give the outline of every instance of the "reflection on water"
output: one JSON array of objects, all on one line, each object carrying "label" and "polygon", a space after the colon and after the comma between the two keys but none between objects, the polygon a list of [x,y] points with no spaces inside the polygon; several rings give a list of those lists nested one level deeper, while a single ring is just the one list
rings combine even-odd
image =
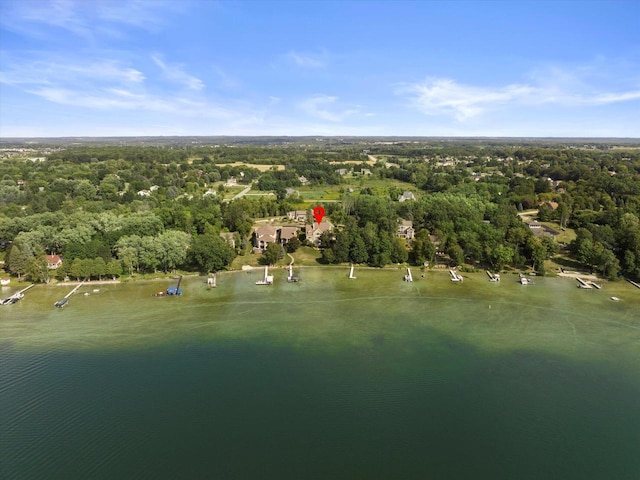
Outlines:
[{"label": "reflection on water", "polygon": [[[498,285],[470,275],[461,286],[450,283],[445,275],[432,274],[411,284],[402,282],[403,272],[360,271],[356,281],[347,281],[345,271],[302,270],[300,284],[278,282],[272,287],[255,287],[255,274],[239,273],[219,276],[219,288],[209,290],[197,279],[189,279],[181,298],[155,298],[150,295],[165,285],[157,282],[102,287],[100,293],[74,296],[63,311],[52,307],[61,289],[37,287],[22,303],[0,311],[0,436],[0,478],[440,478],[533,479],[638,478],[640,438],[640,326],[638,293],[623,284],[608,285],[601,291],[579,291],[570,280],[538,279],[535,286],[522,287],[507,277]],[[616,304],[607,300],[614,294],[624,300]]]}]

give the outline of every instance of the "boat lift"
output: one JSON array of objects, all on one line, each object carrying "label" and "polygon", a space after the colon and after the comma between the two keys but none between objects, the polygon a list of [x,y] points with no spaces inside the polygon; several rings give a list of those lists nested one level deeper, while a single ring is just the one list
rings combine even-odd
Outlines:
[{"label": "boat lift", "polygon": [[36,285],[32,284],[14,294],[2,300],[0,300],[0,305],[8,305],[16,303],[22,299],[24,298],[24,292],[25,292]]},{"label": "boat lift", "polygon": [[61,299],[55,302],[54,306],[58,308],[62,308],[66,306],[68,302],[70,296],[76,292],[86,281],[86,279],[85,279],[72,289],[72,291],[70,292]]}]

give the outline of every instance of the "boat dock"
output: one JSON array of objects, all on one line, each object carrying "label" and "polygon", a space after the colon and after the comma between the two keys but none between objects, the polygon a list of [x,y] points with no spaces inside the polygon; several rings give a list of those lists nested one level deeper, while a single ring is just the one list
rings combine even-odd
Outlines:
[{"label": "boat dock", "polygon": [[404,280],[407,282],[413,282],[413,279],[412,274],[410,268],[407,268],[407,273],[404,277]]},{"label": "boat dock", "polygon": [[293,274],[293,263],[292,263],[290,264],[289,265],[289,274],[286,281],[292,283],[300,281],[298,276]]},{"label": "boat dock", "polygon": [[268,266],[265,266],[264,279],[256,282],[256,285],[272,285],[274,280],[274,276],[268,274]]},{"label": "boat dock", "polygon": [[451,277],[451,281],[456,282],[461,282],[463,281],[463,277],[455,272],[455,271],[450,269],[449,272]]},{"label": "boat dock", "polygon": [[210,275],[206,282],[209,288],[217,288],[216,275],[215,273],[211,275]]},{"label": "boat dock", "polygon": [[58,308],[63,308],[68,302],[69,297],[73,294],[84,284],[86,280],[83,280],[66,295],[61,299],[55,302],[54,306]]},{"label": "boat dock", "polygon": [[354,275],[354,265],[352,264],[350,269],[350,273],[348,278],[351,279],[356,279],[356,277]]},{"label": "boat dock", "polygon": [[23,298],[24,298],[24,292],[25,292],[36,285],[34,284],[30,284],[30,285],[16,293],[2,300],[0,300],[0,305],[8,305],[16,303]]},{"label": "boat dock", "polygon": [[532,285],[533,283],[531,280],[524,275],[523,274],[519,274],[519,282],[523,285]]},{"label": "boat dock", "polygon": [[640,284],[629,279],[627,279],[627,281],[637,288],[640,288]]},{"label": "boat dock", "polygon": [[490,281],[495,282],[500,281],[500,275],[496,273],[496,274],[491,273],[488,269],[486,272],[490,280]]},{"label": "boat dock", "polygon": [[602,288],[601,285],[598,284],[592,281],[590,281],[589,284],[595,288],[597,289],[601,289]]},{"label": "boat dock", "polygon": [[584,289],[591,289],[594,287],[589,283],[587,282],[582,279],[577,277],[576,279],[579,283],[578,287]]}]

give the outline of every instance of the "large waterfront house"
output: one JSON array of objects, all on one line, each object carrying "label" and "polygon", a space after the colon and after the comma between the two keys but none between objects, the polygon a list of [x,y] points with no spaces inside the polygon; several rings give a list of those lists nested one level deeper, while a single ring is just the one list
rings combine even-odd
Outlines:
[{"label": "large waterfront house", "polygon": [[310,242],[317,247],[320,245],[320,236],[324,233],[333,230],[333,224],[327,221],[319,223],[315,222],[310,225],[306,225],[305,231],[306,239]]},{"label": "large waterfront house", "polygon": [[264,252],[269,244],[277,242],[277,235],[278,231],[276,227],[269,225],[264,225],[254,229],[254,247],[257,251]]},{"label": "large waterfront house", "polygon": [[298,238],[298,227],[285,226],[279,229],[279,240],[282,245],[286,245],[292,238]]}]

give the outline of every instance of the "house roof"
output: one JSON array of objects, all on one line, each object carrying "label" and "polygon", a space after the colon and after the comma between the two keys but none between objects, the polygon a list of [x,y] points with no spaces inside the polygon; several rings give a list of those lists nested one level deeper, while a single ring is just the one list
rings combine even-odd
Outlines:
[{"label": "house roof", "polygon": [[281,239],[284,239],[288,240],[297,236],[298,232],[298,228],[296,227],[290,227],[286,226],[281,228],[280,233]]},{"label": "house roof", "polygon": [[59,263],[62,261],[60,256],[58,255],[45,255],[46,260],[47,258],[48,263],[53,264]]},{"label": "house roof", "polygon": [[270,225],[266,225],[258,227],[254,229],[257,239],[262,239],[266,237],[268,239],[272,239],[275,241],[277,233],[277,229]]},{"label": "house roof", "polygon": [[401,222],[401,226],[404,227],[413,227],[413,224],[411,220],[402,220]]},{"label": "house roof", "polygon": [[305,231],[307,237],[316,233],[317,232],[321,234],[327,231],[329,231],[333,228],[333,224],[329,222],[321,222],[319,225],[316,221],[311,225],[307,225]]}]

